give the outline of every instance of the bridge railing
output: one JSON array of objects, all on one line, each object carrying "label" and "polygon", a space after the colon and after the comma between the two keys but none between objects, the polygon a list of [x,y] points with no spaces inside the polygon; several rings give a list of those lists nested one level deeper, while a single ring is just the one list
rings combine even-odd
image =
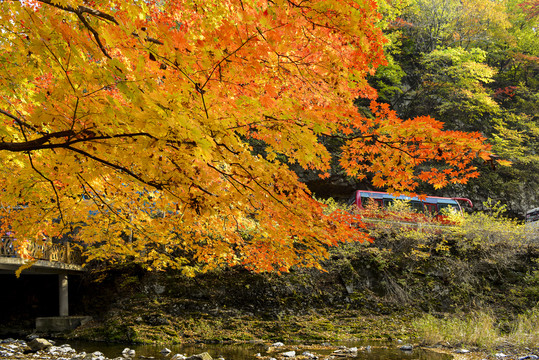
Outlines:
[{"label": "bridge railing", "polygon": [[16,243],[16,239],[6,236],[0,238],[0,256],[5,257],[13,257],[29,259],[44,260],[54,262],[60,262],[68,264],[80,265],[83,263],[81,251],[77,248],[74,247],[68,242],[61,244],[54,243],[46,241],[42,243],[38,243],[30,241],[20,242]]}]

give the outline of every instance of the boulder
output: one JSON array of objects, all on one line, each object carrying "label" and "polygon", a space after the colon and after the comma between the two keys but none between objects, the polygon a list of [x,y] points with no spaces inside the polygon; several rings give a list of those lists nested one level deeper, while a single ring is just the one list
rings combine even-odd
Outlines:
[{"label": "boulder", "polygon": [[5,358],[11,358],[15,356],[15,353],[9,351],[1,350],[0,351],[0,357]]},{"label": "boulder", "polygon": [[203,353],[191,356],[185,359],[186,360],[213,360],[210,354],[206,352]]},{"label": "boulder", "polygon": [[30,349],[34,352],[48,348],[52,346],[53,344],[47,340],[42,338],[36,338],[32,340],[27,344]]},{"label": "boulder", "polygon": [[86,352],[82,352],[77,354],[72,357],[71,356],[71,360],[83,360],[86,356],[87,355]]},{"label": "boulder", "polygon": [[64,355],[70,353],[74,353],[76,352],[70,345],[66,344],[59,346],[52,346],[48,348],[48,352],[52,355],[55,356]]},{"label": "boulder", "polygon": [[294,351],[286,351],[288,352],[284,352],[279,355],[283,355],[281,356],[289,358],[291,357],[295,357],[296,356],[296,352]]},{"label": "boulder", "polygon": [[127,348],[126,348],[122,351],[122,355],[126,358],[131,358],[135,356],[136,354],[135,350]]},{"label": "boulder", "polygon": [[96,351],[90,354],[86,354],[83,360],[104,360],[106,359],[102,352],[98,352],[100,351]]}]

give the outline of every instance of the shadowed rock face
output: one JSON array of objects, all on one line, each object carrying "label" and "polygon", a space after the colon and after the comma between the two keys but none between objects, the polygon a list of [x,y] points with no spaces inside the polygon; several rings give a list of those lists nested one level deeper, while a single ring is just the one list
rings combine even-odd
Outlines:
[{"label": "shadowed rock face", "polygon": [[56,317],[38,317],[36,320],[36,332],[41,334],[62,333],[68,332],[86,323],[92,319],[88,316],[64,316]]}]

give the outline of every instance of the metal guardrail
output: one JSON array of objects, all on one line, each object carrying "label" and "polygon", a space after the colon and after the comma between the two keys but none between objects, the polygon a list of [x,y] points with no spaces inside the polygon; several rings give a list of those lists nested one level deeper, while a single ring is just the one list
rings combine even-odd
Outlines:
[{"label": "metal guardrail", "polygon": [[20,242],[16,243],[16,240],[10,237],[2,237],[0,240],[0,257],[11,257],[27,259],[43,260],[53,262],[58,262],[76,265],[82,265],[82,255],[80,250],[74,247],[68,242],[64,244],[57,244],[46,241],[40,244],[30,241]]}]

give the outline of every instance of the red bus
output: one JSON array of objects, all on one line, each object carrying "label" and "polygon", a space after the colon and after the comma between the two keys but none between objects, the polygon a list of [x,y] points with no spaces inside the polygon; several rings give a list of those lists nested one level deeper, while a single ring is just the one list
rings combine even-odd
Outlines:
[{"label": "red bus", "polygon": [[459,201],[466,202],[470,207],[474,207],[470,199],[464,198],[453,198],[430,196],[426,196],[423,200],[418,197],[411,197],[403,195],[395,196],[385,192],[359,190],[355,194],[355,204],[360,209],[365,209],[366,204],[371,201],[375,202],[380,208],[386,208],[396,200],[401,200],[408,201],[413,210],[418,213],[425,213],[437,216],[445,209],[453,209],[461,214],[462,210]]}]

